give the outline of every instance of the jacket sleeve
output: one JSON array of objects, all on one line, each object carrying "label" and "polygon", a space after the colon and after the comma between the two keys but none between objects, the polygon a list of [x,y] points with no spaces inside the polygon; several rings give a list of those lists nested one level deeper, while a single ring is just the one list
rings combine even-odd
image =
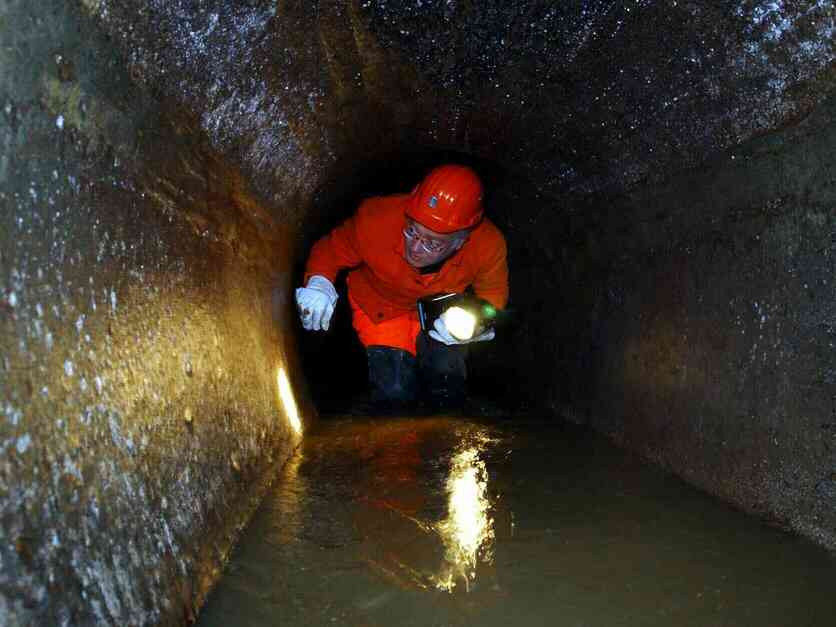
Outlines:
[{"label": "jacket sleeve", "polygon": [[504,309],[507,303],[509,294],[509,286],[507,258],[507,246],[504,238],[501,233],[497,233],[498,237],[496,241],[487,246],[484,255],[484,261],[473,282],[473,287],[475,295],[488,301],[498,309]]},{"label": "jacket sleeve", "polygon": [[361,264],[363,260],[361,249],[359,245],[357,216],[350,218],[317,241],[312,248],[307,261],[304,280],[305,284],[312,275],[322,275],[334,283],[340,270],[355,267]]}]

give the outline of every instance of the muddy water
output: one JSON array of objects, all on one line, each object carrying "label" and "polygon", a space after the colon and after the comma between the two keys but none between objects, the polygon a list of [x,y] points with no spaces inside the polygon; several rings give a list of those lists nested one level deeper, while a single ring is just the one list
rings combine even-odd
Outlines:
[{"label": "muddy water", "polygon": [[509,422],[488,423],[444,418],[365,420],[345,418],[325,423],[290,461],[246,533],[197,623],[202,627],[298,625],[421,626],[461,625],[672,626],[833,626],[836,621],[836,557],[811,544],[742,515],[615,448],[601,438],[573,428]]}]

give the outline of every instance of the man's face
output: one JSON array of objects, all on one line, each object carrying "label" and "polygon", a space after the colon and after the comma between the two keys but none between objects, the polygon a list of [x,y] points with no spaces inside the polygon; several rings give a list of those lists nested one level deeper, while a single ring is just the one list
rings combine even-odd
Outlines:
[{"label": "man's face", "polygon": [[455,253],[466,242],[468,234],[467,230],[446,234],[436,232],[408,218],[404,231],[405,247],[405,260],[415,268],[421,268],[433,265],[440,262]]}]

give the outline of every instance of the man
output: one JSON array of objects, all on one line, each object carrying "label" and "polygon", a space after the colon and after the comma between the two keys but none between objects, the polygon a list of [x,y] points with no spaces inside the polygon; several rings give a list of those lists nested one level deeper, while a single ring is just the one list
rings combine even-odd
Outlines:
[{"label": "man", "polygon": [[484,217],[482,184],[472,169],[458,165],[443,165],[432,170],[412,193],[364,200],[356,214],[317,242],[311,250],[305,273],[306,286],[296,290],[296,300],[305,330],[328,330],[338,296],[333,284],[341,269],[350,269],[347,280],[354,327],[367,351],[371,401],[381,409],[400,409],[420,398],[437,410],[461,405],[466,395],[466,344],[494,339],[493,329],[465,341],[455,339],[439,317],[428,334],[421,332],[416,303],[422,297],[445,292],[464,292],[468,287],[499,310],[505,307],[508,297],[508,271],[505,239],[497,227]]}]

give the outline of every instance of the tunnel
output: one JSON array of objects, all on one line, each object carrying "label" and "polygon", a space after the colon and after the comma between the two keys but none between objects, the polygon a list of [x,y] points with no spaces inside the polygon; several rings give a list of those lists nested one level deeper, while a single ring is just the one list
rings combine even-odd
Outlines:
[{"label": "tunnel", "polygon": [[[265,495],[281,482],[296,451],[334,415],[353,412],[366,383],[365,354],[352,332],[343,279],[333,329],[326,333],[303,333],[293,300],[312,244],[354,213],[364,197],[407,192],[435,165],[452,162],[471,166],[484,181],[486,212],[507,238],[511,296],[495,340],[474,348],[470,357],[472,413],[483,420],[558,429],[538,455],[585,463],[561,445],[561,433],[598,438],[748,520],[800,542],[822,561],[836,549],[836,10],[831,0],[624,1],[380,0],[0,0],[0,561],[1,625],[182,625],[196,621]],[[369,429],[396,428],[380,418]]]}]

